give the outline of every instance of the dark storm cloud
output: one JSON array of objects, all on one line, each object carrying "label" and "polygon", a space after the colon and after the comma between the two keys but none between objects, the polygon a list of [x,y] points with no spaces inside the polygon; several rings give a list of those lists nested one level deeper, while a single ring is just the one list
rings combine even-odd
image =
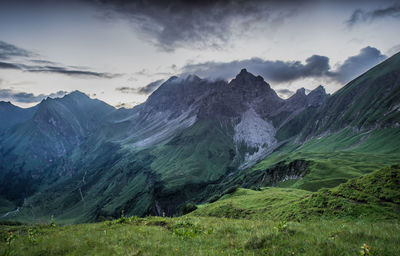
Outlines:
[{"label": "dark storm cloud", "polygon": [[343,84],[348,82],[352,79],[366,71],[379,63],[385,59],[386,59],[386,56],[382,54],[379,50],[373,47],[368,46],[360,50],[359,54],[348,58],[334,71],[329,74],[332,78],[338,81]]},{"label": "dark storm cloud", "polygon": [[299,61],[279,61],[281,60],[274,61],[264,60],[260,58],[254,58],[247,60],[235,61],[226,63],[220,62],[208,62],[196,64],[189,64],[183,67],[183,73],[189,73],[213,79],[228,79],[232,78],[243,68],[245,68],[251,72],[263,76],[266,80],[277,83],[286,82],[308,77],[320,77],[325,75],[330,69],[329,62],[329,58],[324,56],[314,55],[306,59],[306,63],[304,64]]},{"label": "dark storm cloud", "polygon": [[15,90],[9,89],[0,89],[0,100],[5,100],[10,101],[10,100],[21,103],[34,103],[39,102],[44,99],[48,97],[54,98],[57,97],[61,97],[68,93],[65,91],[60,91],[46,95],[44,94],[35,95],[31,93],[14,91]]},{"label": "dark storm cloud", "polygon": [[[256,23],[267,22],[275,26],[283,22],[285,18],[295,13],[294,9],[301,5],[303,1],[298,1],[292,5],[286,5],[285,3],[290,1],[269,1],[257,0],[253,1],[239,0],[218,0],[192,1],[180,0],[176,1],[154,0],[122,1],[94,0],[85,1],[97,6],[102,13],[102,18],[112,19],[119,18],[129,19],[132,25],[139,29],[145,35],[151,35],[150,41],[156,45],[161,49],[167,51],[172,51],[179,47],[203,49],[204,48],[217,48],[226,47],[226,44],[233,35],[239,35],[248,30]],[[276,11],[279,4],[279,11]]]},{"label": "dark storm cloud", "polygon": [[27,50],[23,49],[11,44],[7,43],[3,41],[0,41],[0,59],[5,60],[7,60],[13,57],[30,57],[35,55],[35,54]]},{"label": "dark storm cloud", "polygon": [[362,9],[358,9],[353,12],[351,16],[346,22],[348,26],[352,26],[358,23],[362,22],[373,21],[377,19],[388,17],[400,18],[400,4],[396,3],[388,7],[380,9],[376,9],[371,11],[366,11]]},{"label": "dark storm cloud", "polygon": [[150,83],[145,86],[137,88],[131,87],[120,87],[116,88],[116,90],[121,92],[122,93],[129,93],[142,94],[146,95],[151,93],[157,89],[164,81],[165,80],[161,79]]},{"label": "dark storm cloud", "polygon": [[329,58],[325,56],[314,55],[306,59],[305,64],[300,61],[272,61],[255,58],[244,60],[228,62],[209,62],[194,64],[188,64],[182,68],[182,74],[195,74],[205,78],[216,79],[232,79],[243,67],[251,72],[262,76],[268,81],[278,83],[290,82],[296,80],[306,78],[316,78],[321,77],[333,80],[343,84],[350,81],[353,78],[361,74],[377,64],[386,58],[378,49],[369,46],[360,50],[359,54],[348,58],[334,70],[330,69]]}]

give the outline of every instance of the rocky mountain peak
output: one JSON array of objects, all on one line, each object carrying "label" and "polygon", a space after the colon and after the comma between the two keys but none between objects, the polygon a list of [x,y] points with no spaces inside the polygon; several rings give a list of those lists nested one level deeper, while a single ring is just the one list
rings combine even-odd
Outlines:
[{"label": "rocky mountain peak", "polygon": [[9,101],[0,101],[0,106],[15,106]]},{"label": "rocky mountain peak", "polygon": [[77,90],[74,91],[64,96],[63,98],[72,98],[78,100],[86,99],[90,99],[89,96],[82,92]]},{"label": "rocky mountain peak", "polygon": [[240,72],[231,82],[231,84],[236,85],[245,85],[262,84],[260,83],[266,84],[269,88],[269,84],[265,82],[263,78],[260,76],[256,76],[249,72],[244,68]]},{"label": "rocky mountain peak", "polygon": [[305,95],[305,88],[303,87],[301,88],[300,88],[296,91],[295,95]]},{"label": "rocky mountain peak", "polygon": [[327,98],[328,94],[326,94],[325,88],[321,85],[319,85],[319,86],[310,92],[307,96],[308,106],[314,106],[312,107],[320,106],[326,98]]}]

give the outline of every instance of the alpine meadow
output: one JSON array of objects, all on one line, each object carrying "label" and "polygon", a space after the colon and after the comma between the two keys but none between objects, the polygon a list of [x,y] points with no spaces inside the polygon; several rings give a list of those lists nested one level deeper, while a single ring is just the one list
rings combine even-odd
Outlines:
[{"label": "alpine meadow", "polygon": [[158,0],[120,1],[103,0],[43,1],[35,2],[19,0],[0,2],[0,255],[351,255],[398,255],[400,250],[400,78],[400,2],[393,0],[342,1],[314,0],[288,1],[255,0],[165,1]]}]

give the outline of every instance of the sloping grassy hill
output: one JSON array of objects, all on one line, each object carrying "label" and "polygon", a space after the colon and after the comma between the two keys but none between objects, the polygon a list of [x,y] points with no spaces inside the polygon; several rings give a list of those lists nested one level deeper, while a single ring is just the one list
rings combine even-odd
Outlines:
[{"label": "sloping grassy hill", "polygon": [[122,217],[115,220],[89,224],[59,226],[50,219],[43,225],[25,225],[18,223],[0,223],[0,255],[397,255],[400,242],[399,212],[400,196],[400,166],[392,166],[374,172],[357,179],[353,179],[333,189],[325,189],[313,192],[289,188],[265,188],[260,191],[240,189],[224,196],[216,202],[203,206],[186,216],[172,218],[164,217]]},{"label": "sloping grassy hill", "polygon": [[384,168],[359,178],[353,179],[332,189],[323,189],[313,193],[298,189],[278,188],[265,188],[260,191],[256,191],[245,189],[239,189],[232,194],[226,195],[216,202],[211,204],[202,206],[191,214],[195,216],[207,216],[237,218],[256,219],[295,220],[313,219],[322,217],[329,218],[365,218],[373,220],[384,219],[400,219],[400,168],[397,164],[393,166]]},{"label": "sloping grassy hill", "polygon": [[[345,182],[350,179],[362,176],[384,166],[400,163],[400,145],[398,142],[400,139],[400,128],[387,128],[387,129],[368,131],[361,133],[355,132],[351,129],[345,129],[338,132],[311,139],[303,144],[299,144],[294,141],[287,143],[283,145],[265,159],[258,163],[249,170],[252,176],[262,175],[264,170],[273,166],[282,161],[288,163],[298,159],[308,161],[311,163],[308,167],[309,172],[303,179],[291,180],[285,182],[277,185],[279,186],[303,189],[311,191],[316,191],[321,188],[331,188]],[[261,186],[266,186],[262,184],[255,184]]]}]

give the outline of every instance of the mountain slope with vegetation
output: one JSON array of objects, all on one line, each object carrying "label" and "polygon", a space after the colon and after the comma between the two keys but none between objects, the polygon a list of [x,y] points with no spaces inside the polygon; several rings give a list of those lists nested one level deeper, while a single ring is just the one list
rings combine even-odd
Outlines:
[{"label": "mountain slope with vegetation", "polygon": [[269,219],[291,221],[300,221],[305,219],[336,218],[366,218],[371,220],[394,219],[400,219],[400,169],[399,165],[393,165],[358,178],[352,179],[332,189],[322,189],[314,193],[298,189],[278,188],[274,188],[270,187],[257,191],[245,189],[239,189],[233,193],[225,195],[216,202],[202,206],[190,215],[201,216],[255,219]]},{"label": "mountain slope with vegetation", "polygon": [[400,162],[399,152],[400,128],[398,124],[399,63],[400,55],[397,54],[354,80],[329,97],[321,85],[308,94],[302,88],[287,100],[281,99],[262,77],[253,75],[244,69],[231,81],[210,81],[191,75],[184,77],[172,77],[163,84],[142,104],[132,109],[116,110],[100,101],[92,99],[77,91],[59,99],[49,99],[39,104],[33,117],[8,129],[0,138],[0,180],[1,186],[0,214],[7,216],[3,219],[16,219],[32,222],[42,221],[54,215],[57,221],[67,223],[94,222],[118,217],[123,209],[127,215],[176,215],[181,207],[190,202],[198,204],[215,200],[228,189],[235,186],[250,188],[273,186],[314,191],[323,188],[330,188],[383,167]]},{"label": "mountain slope with vegetation", "polygon": [[16,222],[0,222],[0,253],[8,255],[39,255],[44,253],[54,255],[179,255],[320,255],[397,255],[400,239],[398,222],[400,218],[399,206],[400,200],[400,166],[391,166],[374,172],[361,178],[351,180],[333,189],[313,193],[301,190],[280,188],[265,188],[259,191],[240,189],[226,195],[216,202],[203,206],[188,215],[180,217],[150,217],[143,218],[122,216],[114,220],[97,223],[59,226],[51,218],[39,225],[26,225]]}]

